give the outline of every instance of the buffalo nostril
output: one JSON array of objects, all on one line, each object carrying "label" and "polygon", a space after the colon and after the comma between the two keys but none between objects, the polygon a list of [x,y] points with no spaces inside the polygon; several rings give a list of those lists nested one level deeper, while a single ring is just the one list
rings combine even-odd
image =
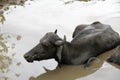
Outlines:
[{"label": "buffalo nostril", "polygon": [[27,58],[30,57],[26,54],[25,53],[24,58]]},{"label": "buffalo nostril", "polygon": [[33,62],[33,60],[30,55],[26,54],[25,53],[24,57],[27,62]]}]

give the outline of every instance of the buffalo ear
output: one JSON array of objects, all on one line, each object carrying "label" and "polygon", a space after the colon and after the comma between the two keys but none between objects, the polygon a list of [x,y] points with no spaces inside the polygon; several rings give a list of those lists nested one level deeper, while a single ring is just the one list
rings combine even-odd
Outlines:
[{"label": "buffalo ear", "polygon": [[57,29],[53,32],[56,34],[57,34]]},{"label": "buffalo ear", "polygon": [[65,35],[63,40],[59,40],[55,41],[55,45],[60,46],[64,44],[65,44],[66,40],[66,36]]}]

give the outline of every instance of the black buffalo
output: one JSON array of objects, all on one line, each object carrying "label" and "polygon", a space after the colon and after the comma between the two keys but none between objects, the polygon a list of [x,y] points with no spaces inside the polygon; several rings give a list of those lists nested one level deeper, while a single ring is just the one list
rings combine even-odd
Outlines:
[{"label": "black buffalo", "polygon": [[99,22],[95,22],[89,25],[81,25],[77,26],[73,34],[73,40],[70,42],[66,41],[66,37],[64,35],[64,39],[62,39],[57,35],[57,31],[53,32],[50,32],[46,33],[40,41],[40,43],[27,53],[24,56],[25,59],[29,62],[38,61],[48,59],[54,58],[59,64],[77,65],[82,64],[83,64],[87,63],[90,59],[99,55],[106,51],[110,50],[114,48],[120,44],[120,38],[117,32],[116,32],[108,25],[103,24]]},{"label": "black buffalo", "polygon": [[[118,52],[116,52],[108,59],[106,60],[109,62],[110,62],[120,65],[120,45],[118,49],[117,51]],[[73,38],[80,32],[89,25],[83,24],[82,25],[78,25],[75,30],[72,36]],[[100,28],[104,28],[105,27],[100,25],[103,25],[99,23],[101,22],[95,22],[92,24],[96,25],[94,27],[98,29]],[[117,34],[117,33],[116,32],[116,34]],[[118,35],[119,35],[119,34],[118,33]]]}]

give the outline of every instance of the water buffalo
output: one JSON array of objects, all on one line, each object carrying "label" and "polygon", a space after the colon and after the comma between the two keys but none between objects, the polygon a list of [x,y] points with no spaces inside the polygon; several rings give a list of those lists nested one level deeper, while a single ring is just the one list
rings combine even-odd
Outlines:
[{"label": "water buffalo", "polygon": [[118,65],[120,65],[120,45],[116,53],[111,56],[111,57],[106,61],[114,63]]},{"label": "water buffalo", "polygon": [[[59,64],[76,65],[83,64],[87,63],[90,59],[99,55],[106,51],[110,50],[114,48],[118,45],[120,44],[120,38],[117,32],[116,32],[108,25],[103,24],[99,22],[94,22],[94,23],[87,25],[83,25],[77,26],[73,34],[73,40],[70,42],[66,41],[66,37],[64,35],[64,39],[62,39],[57,35],[57,31],[53,32],[50,32],[46,33],[40,41],[40,43],[27,53],[24,56],[25,59],[29,62],[38,61],[48,59],[54,58]],[[80,27],[81,26],[83,27]]]},{"label": "water buffalo", "polygon": [[[120,65],[120,47],[117,52],[108,59],[107,60],[108,62],[112,62],[116,64]],[[82,25],[78,25],[73,33],[72,37],[74,38],[78,33],[79,35],[79,31],[80,33],[83,29],[84,31],[84,27],[85,28],[89,25],[83,24]],[[102,27],[103,23],[102,25],[101,23],[97,21],[98,22],[94,22],[93,25],[95,26],[93,27],[97,29],[106,28],[104,27],[106,25],[104,24],[105,25],[103,26]],[[116,35],[118,34],[119,35],[117,32]],[[108,26],[109,26],[109,25],[108,24]],[[119,45],[119,44],[118,43],[118,45]]]}]

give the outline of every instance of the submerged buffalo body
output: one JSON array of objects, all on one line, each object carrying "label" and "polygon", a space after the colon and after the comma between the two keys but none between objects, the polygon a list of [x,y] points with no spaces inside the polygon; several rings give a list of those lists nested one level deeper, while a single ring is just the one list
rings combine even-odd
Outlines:
[{"label": "submerged buffalo body", "polygon": [[118,65],[120,65],[120,45],[116,53],[111,56],[111,57],[106,61],[114,63]]},{"label": "submerged buffalo body", "polygon": [[38,61],[48,59],[54,58],[59,64],[67,64],[74,65],[83,64],[87,62],[87,61],[93,57],[95,57],[103,53],[104,52],[114,48],[118,45],[120,44],[120,38],[118,34],[108,25],[103,24],[99,22],[95,22],[89,25],[81,25],[77,26],[73,34],[73,40],[71,42],[67,42],[66,39],[65,35],[63,40],[57,35],[57,31],[53,32],[46,33],[40,41],[40,43],[35,47],[27,53],[24,55],[25,59],[29,62]]}]

